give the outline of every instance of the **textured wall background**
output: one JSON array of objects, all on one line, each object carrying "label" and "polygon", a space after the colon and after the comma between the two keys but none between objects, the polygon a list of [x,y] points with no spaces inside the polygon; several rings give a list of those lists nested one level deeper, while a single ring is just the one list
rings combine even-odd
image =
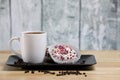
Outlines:
[{"label": "textured wall background", "polygon": [[117,50],[115,49],[120,49],[120,37],[119,33],[120,35],[119,17],[120,11],[119,13],[120,5],[119,7],[120,1],[120,0],[91,0],[93,1],[87,0],[82,0],[81,6],[82,4],[81,15],[81,32],[82,30],[81,35],[81,49],[94,49],[98,50],[107,49],[112,49]]},{"label": "textured wall background", "polygon": [[[43,30],[48,32],[48,43],[49,45],[57,42],[62,42],[71,44],[82,50],[120,50],[120,25],[119,27],[120,21],[120,0],[0,0],[0,50],[8,50],[8,42],[11,37],[16,36],[20,36],[20,32],[28,30]],[[18,47],[18,42],[16,46],[14,47]]]}]

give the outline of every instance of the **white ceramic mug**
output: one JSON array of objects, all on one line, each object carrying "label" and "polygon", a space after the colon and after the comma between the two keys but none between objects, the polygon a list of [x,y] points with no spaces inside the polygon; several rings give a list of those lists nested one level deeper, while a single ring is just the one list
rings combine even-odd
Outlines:
[{"label": "white ceramic mug", "polygon": [[[10,42],[9,43],[11,51],[17,55],[17,56],[22,58],[24,62],[35,63],[42,63],[44,59],[45,55],[46,48],[47,44],[47,33],[46,32],[32,31],[25,31],[27,32],[22,32],[21,35],[21,37],[17,37],[11,38]],[[20,42],[21,46],[21,53],[20,53],[16,51],[12,48],[12,43],[14,40],[18,40]]]}]

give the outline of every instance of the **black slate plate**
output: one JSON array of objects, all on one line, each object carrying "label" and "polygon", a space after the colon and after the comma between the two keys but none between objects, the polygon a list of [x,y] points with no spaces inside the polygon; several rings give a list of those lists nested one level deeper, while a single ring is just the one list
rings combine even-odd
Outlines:
[{"label": "black slate plate", "polygon": [[[81,57],[77,63],[73,64],[60,64],[54,63],[54,62],[50,57],[46,57],[43,63],[36,64],[28,63],[23,62],[22,59],[21,59],[15,55],[11,55],[11,57],[10,55],[6,63],[7,65],[16,67],[20,67],[24,69],[32,69],[47,70],[80,70],[86,68],[95,64],[96,64],[96,60],[94,55],[81,55]],[[21,62],[18,63],[19,60]],[[17,62],[17,65],[16,63]]]}]

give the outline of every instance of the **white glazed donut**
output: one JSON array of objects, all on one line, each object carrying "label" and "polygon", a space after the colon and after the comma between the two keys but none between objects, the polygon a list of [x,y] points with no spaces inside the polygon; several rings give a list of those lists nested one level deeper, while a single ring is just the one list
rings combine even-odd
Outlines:
[{"label": "white glazed donut", "polygon": [[55,62],[60,64],[67,63],[65,64],[69,63],[73,63],[77,62],[80,58],[81,55],[80,54],[79,50],[71,46],[64,44],[55,44],[57,45],[50,46],[48,49],[49,53],[51,57],[54,61]]}]

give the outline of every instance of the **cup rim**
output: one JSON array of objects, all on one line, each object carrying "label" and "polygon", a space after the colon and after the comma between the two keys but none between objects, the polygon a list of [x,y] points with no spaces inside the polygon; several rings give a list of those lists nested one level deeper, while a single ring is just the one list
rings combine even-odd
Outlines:
[{"label": "cup rim", "polygon": [[[20,33],[24,34],[28,34],[29,36],[28,32],[29,33],[35,32],[36,33],[37,32],[42,34],[46,34],[48,32],[42,31],[24,31]],[[31,34],[29,35],[33,35],[34,34]],[[38,35],[37,33],[36,35]]]}]

